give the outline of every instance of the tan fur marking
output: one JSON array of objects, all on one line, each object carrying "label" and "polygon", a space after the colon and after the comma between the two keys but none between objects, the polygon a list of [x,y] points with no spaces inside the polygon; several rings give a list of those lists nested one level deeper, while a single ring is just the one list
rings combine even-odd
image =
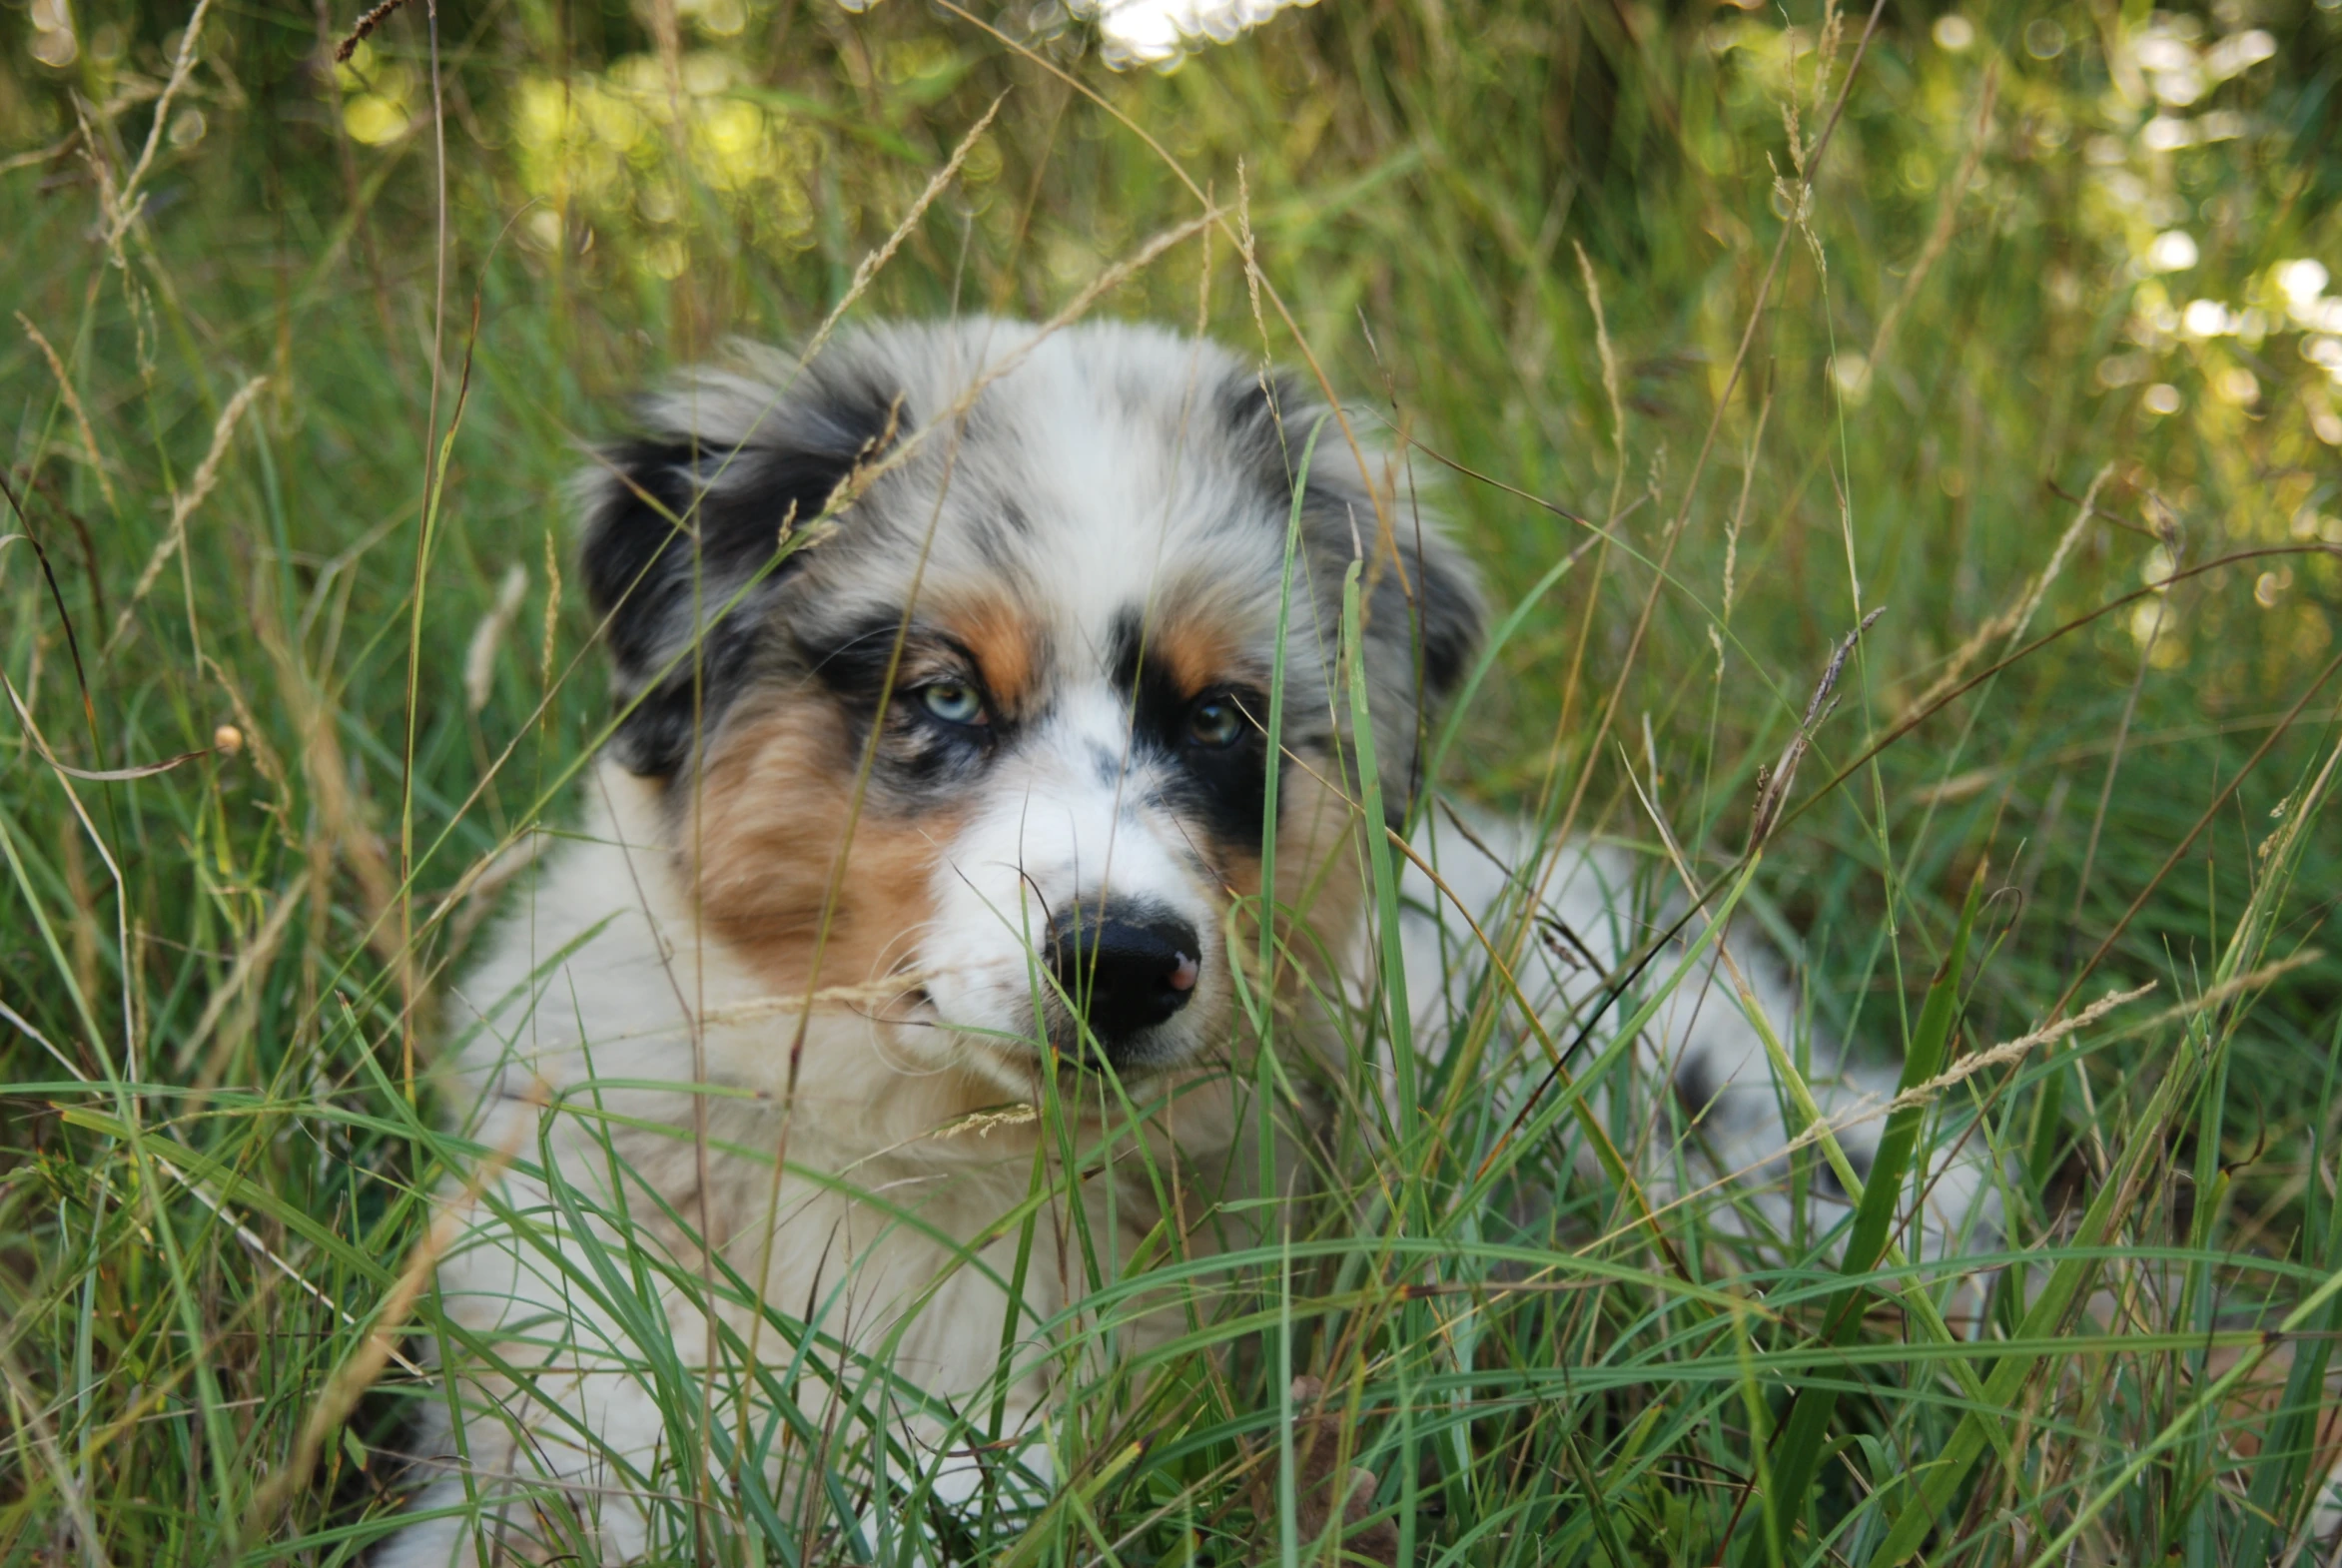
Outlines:
[{"label": "tan fur marking", "polygon": [[1040,677],[1037,655],[1042,635],[1030,617],[1005,598],[987,597],[947,605],[939,613],[940,624],[976,657],[986,689],[1004,708],[1014,711],[1030,697]]},{"label": "tan fur marking", "polygon": [[1281,829],[1278,838],[1277,897],[1282,907],[1295,912],[1317,937],[1317,943],[1304,945],[1337,953],[1363,917],[1363,891],[1357,835],[1360,812],[1311,769],[1331,766],[1325,758],[1310,758],[1311,767],[1298,766],[1289,757],[1279,779]]},{"label": "tan fur marking", "polygon": [[1206,613],[1190,610],[1173,614],[1152,631],[1149,639],[1150,651],[1170,671],[1181,692],[1189,697],[1231,676],[1239,643],[1228,627]]},{"label": "tan fur marking", "polygon": [[[929,876],[936,858],[960,826],[954,814],[938,812],[905,821],[866,807],[855,822],[852,808],[857,760],[836,712],[817,697],[790,695],[731,725],[699,784],[696,825],[686,825],[682,859],[687,879],[696,858],[698,905],[707,929],[751,961],[780,991],[874,979],[880,964],[906,956],[902,938],[934,918]],[[814,958],[840,847],[853,823],[851,848],[816,976]]]},{"label": "tan fur marking", "polygon": [[[1333,764],[1317,755],[1298,761],[1288,756],[1280,773],[1281,823],[1277,844],[1277,890],[1280,959],[1276,987],[1281,1006],[1298,1003],[1313,986],[1321,991],[1338,989],[1337,977],[1323,971],[1325,957],[1339,962],[1363,914],[1357,810],[1319,776]],[[1215,868],[1230,899],[1251,899],[1259,893],[1261,868],[1256,851],[1226,853]],[[1332,1039],[1313,1039],[1306,1029],[1298,1035],[1332,1067]],[[1257,926],[1250,926],[1245,949],[1256,939]]]}]

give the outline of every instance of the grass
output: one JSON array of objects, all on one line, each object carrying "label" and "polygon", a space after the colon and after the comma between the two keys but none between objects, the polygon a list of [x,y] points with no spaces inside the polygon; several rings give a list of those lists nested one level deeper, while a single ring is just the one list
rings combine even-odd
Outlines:
[{"label": "grass", "polygon": [[[349,1563],[391,1527],[420,1351],[443,1325],[419,1275],[435,1186],[476,1159],[415,1085],[431,1009],[531,828],[558,824],[608,711],[569,557],[561,482],[635,388],[738,333],[800,340],[855,291],[851,318],[975,307],[1048,317],[1212,200],[1230,216],[1105,288],[1097,312],[1184,321],[1329,379],[1392,428],[1488,573],[1504,635],[1442,749],[1437,788],[1659,849],[1655,822],[1802,962],[1812,1018],[1775,1025],[1963,1060],[2151,980],[2155,994],[1974,1073],[1920,1120],[1915,1164],[1961,1138],[2001,1160],[2012,1256],[1980,1324],[1953,1324],[1958,1280],[1892,1260],[1842,1273],[1815,1236],[1736,1242],[1722,1192],[1670,1211],[1657,1247],[1618,1180],[1578,1169],[1591,1126],[1555,1095],[1518,1137],[1502,1079],[1425,1072],[1368,1187],[1183,1286],[1196,1327],[1147,1372],[1088,1361],[1131,1285],[1036,1333],[1078,1376],[1049,1500],[1004,1502],[965,1553],[1001,1564],[1309,1559],[1287,1373],[1317,1375],[1414,1561],[1476,1563],[2308,1563],[2342,1300],[2334,818],[2342,312],[2305,261],[2342,273],[2335,11],[2244,0],[2202,14],[1998,1],[1961,13],[1326,2],[1165,74],[1114,75],[1047,15],[737,0],[633,8],[526,0],[394,15],[338,70],[326,56],[352,17],[273,4],[67,13],[0,9],[0,391],[11,425],[0,576],[0,1563]],[[853,1543],[779,1515],[751,1484],[676,1531],[676,1561],[846,1561]],[[1747,856],[1759,795],[1834,647],[1875,609],[1776,821]],[[681,1439],[725,1441],[684,1370],[644,1367]],[[998,114],[883,269],[858,277],[996,99]],[[869,1427],[916,1394],[863,1365]],[[840,1453],[833,1525],[870,1478]]]}]

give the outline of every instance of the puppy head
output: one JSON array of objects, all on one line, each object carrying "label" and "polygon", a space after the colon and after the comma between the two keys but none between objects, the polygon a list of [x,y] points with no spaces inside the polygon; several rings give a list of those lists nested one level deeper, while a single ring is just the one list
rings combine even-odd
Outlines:
[{"label": "puppy head", "polygon": [[[1369,473],[1328,419],[1301,489],[1289,599],[1284,588],[1297,467],[1320,411],[1214,347],[1157,331],[1101,324],[1056,332],[983,319],[872,331],[837,341],[810,368],[776,357],[697,376],[650,404],[647,437],[611,450],[590,485],[584,575],[607,628],[624,715],[610,744],[625,767],[665,782],[674,847],[705,927],[781,991],[862,987],[896,1060],[965,1067],[1018,1091],[1046,1064],[1108,1063],[1125,1074],[1168,1071],[1217,1053],[1231,1036],[1228,909],[1261,891],[1263,844],[1273,848],[1277,905],[1338,953],[1355,919],[1354,857],[1337,853],[1357,825],[1348,696],[1336,680],[1343,574],[1362,556],[1364,665],[1385,803],[1404,809],[1422,714],[1455,684],[1479,630],[1470,572],[1436,527]],[[1272,835],[1268,797],[1271,709],[1282,678]]]}]

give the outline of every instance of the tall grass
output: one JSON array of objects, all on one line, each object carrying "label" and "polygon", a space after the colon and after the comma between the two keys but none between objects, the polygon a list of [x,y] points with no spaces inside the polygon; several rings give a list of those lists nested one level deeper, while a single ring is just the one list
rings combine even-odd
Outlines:
[{"label": "tall grass", "polygon": [[[1096,1292],[1061,1321],[1008,1324],[1003,1357],[1053,1357],[1073,1392],[1049,1429],[1050,1485],[1001,1483],[970,1523],[913,1531],[934,1463],[899,1434],[921,1391],[774,1309],[763,1377],[714,1396],[644,1337],[637,1374],[724,1485],[669,1477],[673,1561],[1333,1561],[1312,1478],[1360,1467],[1405,1560],[1444,1563],[2308,1563],[2335,1435],[2342,971],[2326,929],[2342,860],[2332,816],[2342,358],[2334,10],[2225,0],[2205,14],[1996,1],[1964,13],[1326,2],[1165,74],[1111,75],[1049,15],[800,0],[405,7],[335,67],[348,15],[268,4],[116,12],[0,9],[0,392],[11,420],[0,559],[0,1563],[349,1563],[389,1530],[412,1483],[397,1459],[446,1321],[426,1286],[436,1192],[481,1161],[421,1079],[446,983],[569,799],[609,711],[569,559],[562,482],[632,390],[740,334],[795,341],[828,317],[988,309],[1048,318],[1107,279],[1093,310],[1189,323],[1337,386],[1450,516],[1496,588],[1498,635],[1462,713],[1431,734],[1428,790],[1651,849],[1644,914],[1714,884],[1801,962],[1810,1017],[1771,1020],[1789,1077],[1816,1033],[1956,1065],[2020,1040],[1913,1111],[1900,1207],[1957,1144],[2000,1168],[2008,1240],[1982,1277],[1908,1256],[1874,1198],[1847,1234],[1753,1240],[1730,1188],[1648,1215],[1628,1149],[1659,1113],[1620,1041],[1692,972],[1672,957],[1646,970],[1529,1111],[1504,1054],[1540,1050],[1499,982],[1471,988],[1444,1059],[1413,1054],[1409,1008],[1352,998],[1358,1059],[1397,1060],[1404,1096],[1297,1224],[1209,1264],[1091,1257]],[[754,1293],[586,1244],[578,1281],[639,1316],[659,1289]],[[1123,1316],[1174,1298],[1189,1326],[1145,1365],[1106,1353]],[[789,1427],[791,1377],[835,1377],[853,1418],[828,1434]],[[864,270],[995,101],[998,114],[881,268]],[[1396,910],[1399,851],[1367,840],[1377,919]],[[1140,269],[1125,264],[1210,202],[1226,215]],[[1875,611],[1823,711],[1806,706],[1832,651]],[[759,1460],[794,1441],[815,1485],[784,1495]],[[1864,1181],[1820,1139],[1788,1179]],[[995,1412],[942,1412],[962,1447],[998,1436]],[[1030,1242],[1061,1167],[1002,1225]],[[2151,981],[2159,989],[2066,1034],[2049,1027]],[[1485,937],[1516,957],[1537,942],[1517,911]]]}]

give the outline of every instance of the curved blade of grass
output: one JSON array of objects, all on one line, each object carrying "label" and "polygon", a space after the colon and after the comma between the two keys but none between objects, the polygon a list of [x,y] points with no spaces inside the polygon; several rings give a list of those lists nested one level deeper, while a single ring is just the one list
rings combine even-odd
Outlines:
[{"label": "curved blade of grass", "polygon": [[1387,1021],[1397,1092],[1396,1116],[1402,1140],[1415,1130],[1415,1082],[1410,1011],[1405,983],[1398,903],[1398,877],[1385,834],[1373,830],[1389,821],[1379,776],[1363,663],[1360,588],[1362,560],[1353,558],[1345,573],[1342,590],[1341,639],[1353,727],[1351,741],[1366,829],[1364,833],[1382,963],[1379,988]]},{"label": "curved blade of grass", "polygon": [[[1796,1394],[1769,1467],[1774,1504],[1763,1512],[1773,1541],[1753,1540],[1741,1557],[1744,1564],[1787,1560],[1806,1495],[1819,1468],[1839,1395],[1834,1388],[1808,1384]],[[1886,1248],[1900,1197],[1928,1108],[1914,1104],[1892,1114],[1887,1121],[1843,1256],[1842,1273],[1853,1278],[1873,1270]],[[1954,1022],[1967,949],[1981,904],[1984,867],[1980,861],[1970,885],[1951,950],[1931,984],[1903,1071],[1899,1094],[1926,1082],[1940,1070]],[[1830,1304],[1821,1338],[1823,1344],[1849,1344],[1859,1337],[1870,1290],[1853,1283]]]},{"label": "curved blade of grass", "polygon": [[[2243,1565],[2260,1565],[2275,1556],[2271,1532],[2290,1527],[2312,1493],[2306,1472],[2317,1446],[2318,1426],[2327,1408],[2322,1395],[2334,1338],[2342,1333],[2342,1300],[2328,1308],[2322,1333],[2313,1333],[2297,1351],[2261,1454],[2231,1560]],[[2329,1201],[2322,1259],[2326,1267],[2342,1266],[2342,1201]],[[2328,1090],[2321,1103],[2333,1104],[2332,1086],[2342,1054],[2342,1020],[2338,1018],[2329,1055]]]}]

